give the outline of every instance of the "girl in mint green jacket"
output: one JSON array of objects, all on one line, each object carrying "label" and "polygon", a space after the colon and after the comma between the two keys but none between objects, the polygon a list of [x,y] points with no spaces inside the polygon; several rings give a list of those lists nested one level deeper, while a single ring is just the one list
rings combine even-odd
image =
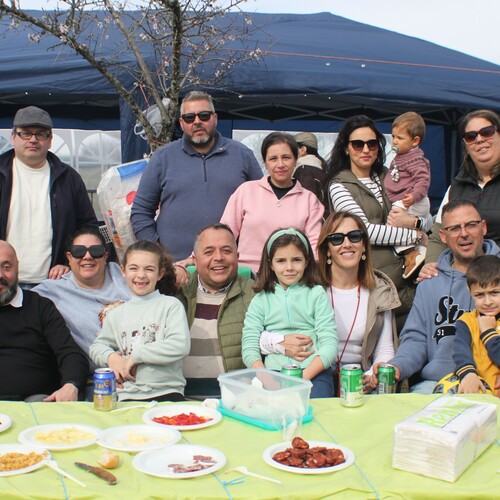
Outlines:
[{"label": "girl in mint green jacket", "polygon": [[303,378],[312,381],[311,397],[333,397],[333,380],[331,366],[337,355],[338,343],[333,310],[325,290],[319,284],[311,245],[303,232],[290,228],[275,231],[269,237],[263,250],[257,283],[253,290],[259,293],[252,299],[245,318],[242,342],[242,353],[243,361],[247,367],[254,368],[265,367],[272,370],[280,370],[283,365],[298,362],[282,353],[267,355],[263,364],[259,343],[262,331],[286,334],[300,334],[310,336],[314,353],[299,363],[303,370]]}]

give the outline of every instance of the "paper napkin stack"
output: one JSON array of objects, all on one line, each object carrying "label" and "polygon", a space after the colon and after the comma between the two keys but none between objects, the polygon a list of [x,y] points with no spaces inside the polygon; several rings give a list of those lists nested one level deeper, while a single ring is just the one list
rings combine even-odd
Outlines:
[{"label": "paper napkin stack", "polygon": [[452,482],[456,480],[467,467],[496,439],[497,427],[497,410],[494,404],[482,403],[454,396],[443,396],[396,425],[394,430],[393,467],[415,473]]}]

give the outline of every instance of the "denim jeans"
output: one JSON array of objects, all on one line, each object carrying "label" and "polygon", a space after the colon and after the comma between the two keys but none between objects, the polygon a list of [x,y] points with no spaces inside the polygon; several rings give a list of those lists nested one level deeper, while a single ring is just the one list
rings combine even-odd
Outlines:
[{"label": "denim jeans", "polygon": [[428,394],[432,394],[434,388],[438,381],[423,380],[415,384],[410,387],[410,393]]},{"label": "denim jeans", "polygon": [[328,368],[314,377],[311,381],[313,385],[311,391],[310,398],[329,398],[333,397],[333,373],[331,368]]}]

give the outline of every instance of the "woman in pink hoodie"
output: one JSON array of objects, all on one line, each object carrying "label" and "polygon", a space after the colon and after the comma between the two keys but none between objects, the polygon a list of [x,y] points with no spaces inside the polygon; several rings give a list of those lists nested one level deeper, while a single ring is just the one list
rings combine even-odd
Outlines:
[{"label": "woman in pink hoodie", "polygon": [[238,240],[239,264],[250,267],[255,273],[258,269],[263,247],[269,235],[276,229],[292,227],[303,231],[315,249],[322,222],[324,207],[315,194],[302,187],[300,183],[292,177],[298,157],[298,145],[291,135],[279,132],[272,132],[264,140],[260,149],[268,174],[259,180],[246,182],[239,186],[230,198],[220,221],[230,227]]}]

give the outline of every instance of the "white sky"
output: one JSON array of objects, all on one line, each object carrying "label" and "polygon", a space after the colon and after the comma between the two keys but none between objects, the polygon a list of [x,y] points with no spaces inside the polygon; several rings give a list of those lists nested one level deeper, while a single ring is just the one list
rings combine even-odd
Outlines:
[{"label": "white sky", "polygon": [[[433,42],[495,63],[500,65],[500,35],[498,29],[500,17],[500,0],[308,0],[248,0],[244,9],[250,12],[273,13],[306,13],[329,12],[351,19]],[[48,8],[56,4],[56,0],[20,0],[21,7],[28,9]]]},{"label": "white sky", "polygon": [[494,0],[308,0],[248,0],[248,11],[267,13],[285,12],[296,13],[330,12],[350,19],[423,39],[493,62],[500,65],[500,35],[498,27],[500,18],[500,0]]}]

